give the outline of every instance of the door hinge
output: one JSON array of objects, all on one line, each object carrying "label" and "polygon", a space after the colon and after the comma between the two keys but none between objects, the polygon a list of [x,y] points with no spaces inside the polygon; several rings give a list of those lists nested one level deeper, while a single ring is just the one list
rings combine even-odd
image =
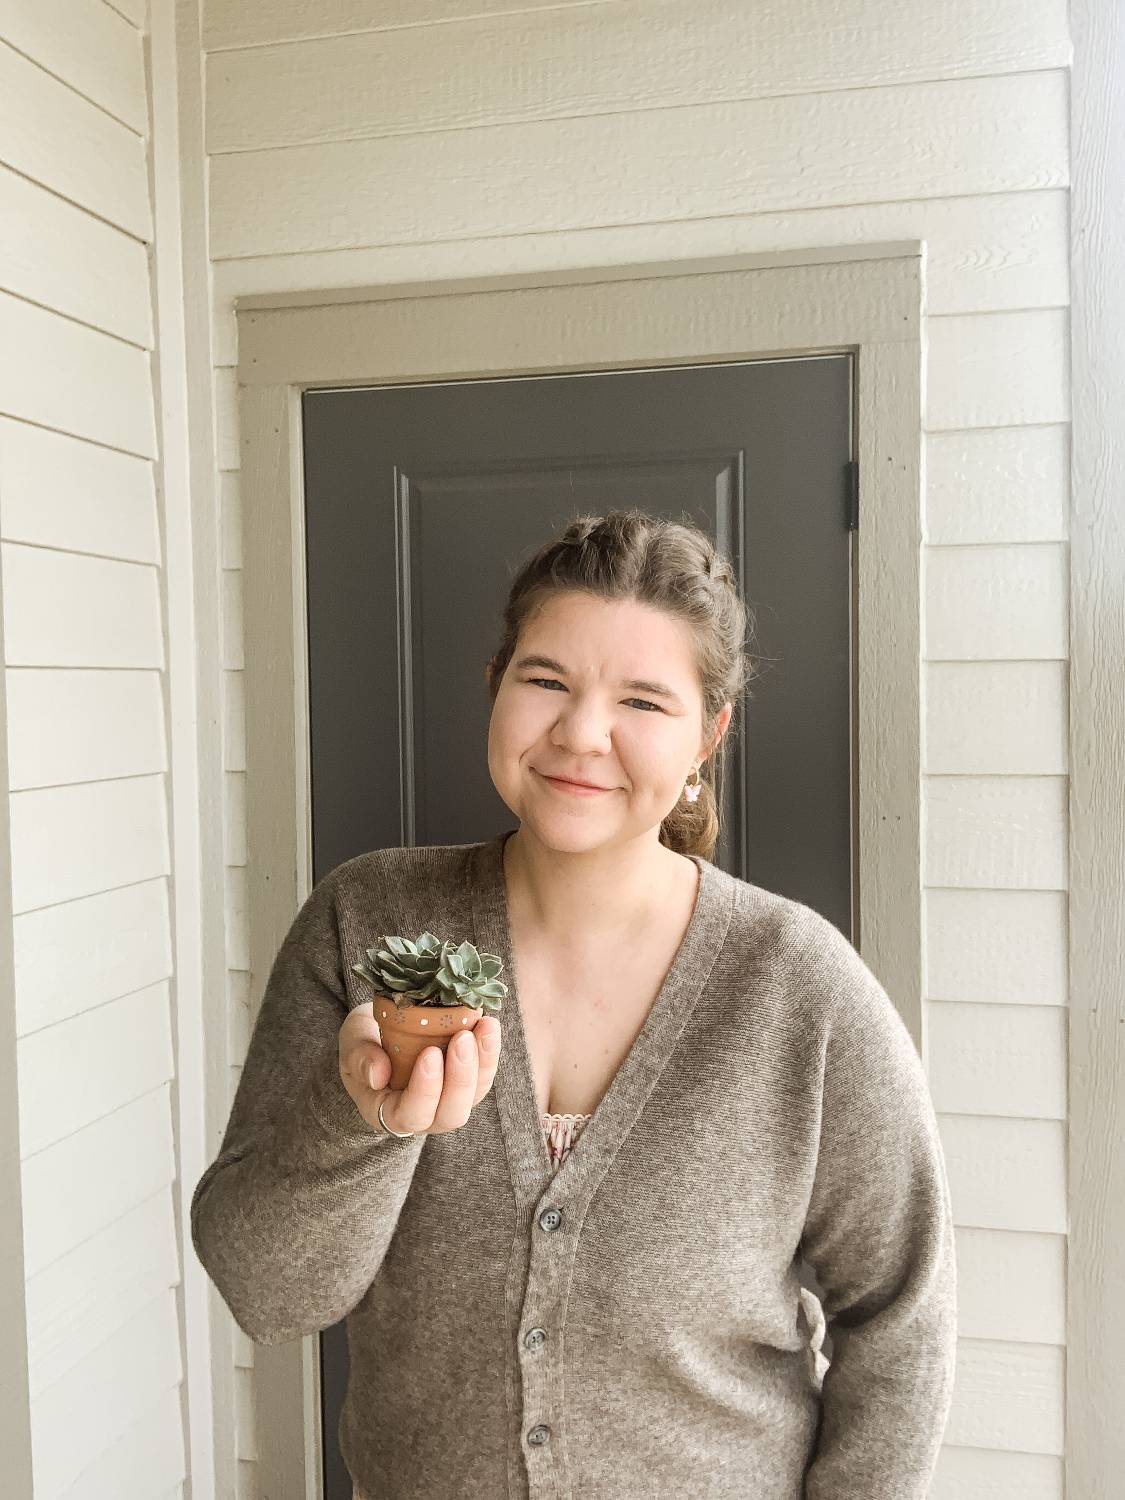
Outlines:
[{"label": "door hinge", "polygon": [[845,465],[846,515],[846,527],[850,530],[857,530],[859,523],[858,461],[850,461]]}]

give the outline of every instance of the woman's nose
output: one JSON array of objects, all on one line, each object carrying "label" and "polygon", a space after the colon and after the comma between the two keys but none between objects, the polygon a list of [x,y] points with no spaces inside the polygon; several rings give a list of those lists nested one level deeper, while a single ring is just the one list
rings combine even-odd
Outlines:
[{"label": "woman's nose", "polygon": [[602,750],[609,744],[611,721],[609,713],[595,704],[575,702],[567,705],[558,715],[552,735],[553,742],[576,752],[584,750]]}]

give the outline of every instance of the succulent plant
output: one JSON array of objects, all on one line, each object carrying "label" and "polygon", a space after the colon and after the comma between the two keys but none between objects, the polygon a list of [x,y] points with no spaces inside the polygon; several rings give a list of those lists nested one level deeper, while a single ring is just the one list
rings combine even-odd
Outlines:
[{"label": "succulent plant", "polygon": [[412,1004],[442,1006],[466,1005],[498,1012],[508,987],[496,977],[504,965],[497,955],[479,953],[475,946],[467,941],[457,945],[449,941],[442,942],[427,930],[412,941],[397,935],[384,935],[379,946],[367,949],[364,957],[351,965],[352,969],[373,984],[379,993],[387,994],[403,1009]]},{"label": "succulent plant", "polygon": [[507,985],[496,978],[503,966],[502,961],[497,955],[479,952],[473,944],[465,941],[458,946],[446,941],[442,949],[442,964],[437,974],[437,981],[450,997],[439,1003],[448,1004],[463,1004],[496,1012],[501,1009],[502,998],[507,992]]},{"label": "succulent plant", "polygon": [[389,992],[397,1001],[401,994],[403,1003],[424,1003],[438,991],[437,975],[442,963],[442,943],[434,934],[426,931],[413,941],[394,935],[384,935],[378,947],[366,949],[365,957],[352,965],[353,970],[371,982],[382,992]]}]

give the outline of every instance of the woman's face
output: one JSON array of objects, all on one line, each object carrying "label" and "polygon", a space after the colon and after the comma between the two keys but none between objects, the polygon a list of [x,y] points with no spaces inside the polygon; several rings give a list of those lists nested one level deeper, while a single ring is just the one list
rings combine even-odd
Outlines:
[{"label": "woman's face", "polygon": [[[513,813],[549,846],[574,852],[640,836],[657,826],[676,804],[693,769],[713,748],[702,736],[702,700],[688,626],[656,609],[633,601],[605,601],[579,591],[551,596],[542,609],[525,624],[494,701],[488,737],[488,768],[499,794]],[[598,791],[572,791],[551,780],[552,776],[592,783]],[[719,735],[724,732],[733,708],[727,703],[719,722]]]}]

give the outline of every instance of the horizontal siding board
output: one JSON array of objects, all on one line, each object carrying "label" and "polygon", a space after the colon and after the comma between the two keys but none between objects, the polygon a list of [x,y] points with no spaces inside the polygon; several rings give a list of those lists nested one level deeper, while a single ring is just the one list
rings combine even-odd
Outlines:
[{"label": "horizontal siding board", "polygon": [[4,588],[3,609],[7,662],[10,667],[72,667],[163,668],[165,663],[159,573],[154,567],[12,543],[0,544]]},{"label": "horizontal siding board", "polygon": [[1064,1449],[1064,1349],[1051,1345],[1006,1344],[996,1341],[959,1340],[957,1351],[957,1367],[953,1398],[944,1439],[954,1445],[1062,1456]]},{"label": "horizontal siding board", "polygon": [[936,1108],[944,1112],[1065,1120],[1067,1115],[1067,1044],[1068,1014],[1065,1007],[994,1005],[975,1003],[931,1002],[926,1007],[930,1087]]},{"label": "horizontal siding board", "polygon": [[923,786],[928,834],[924,853],[926,885],[933,886],[1066,890],[1069,880],[1067,781],[1066,777],[926,777]]},{"label": "horizontal siding board", "polygon": [[176,1387],[183,1376],[175,1293],[170,1289],[157,1297],[32,1403],[32,1436],[37,1496],[60,1497],[89,1464],[129,1430],[136,1420],[152,1407],[155,1395]]},{"label": "horizontal siding board", "polygon": [[30,1386],[34,1396],[54,1383],[163,1291],[178,1284],[180,1278],[173,1203],[169,1189],[160,1190],[29,1279],[26,1286]]},{"label": "horizontal siding board", "polygon": [[250,8],[240,0],[204,0],[202,41],[205,51],[320,36],[411,26],[425,27],[469,18],[556,8],[568,14],[584,5],[614,3],[618,0],[320,0],[314,9],[304,0],[259,0]]},{"label": "horizontal siding board", "polygon": [[1069,383],[1069,320],[1066,308],[928,318],[927,323],[927,361],[925,426],[929,431],[1068,422],[1070,416]]},{"label": "horizontal siding board", "polygon": [[8,166],[142,240],[151,241],[152,227],[144,138],[12,48],[0,48],[0,159]]},{"label": "horizontal siding board", "polygon": [[18,1044],[20,1141],[24,1155],[33,1155],[140,1097],[149,1094],[174,1076],[168,983],[162,982],[24,1037]]},{"label": "horizontal siding board", "polygon": [[1067,549],[1063,542],[1021,545],[925,548],[924,558],[924,656],[929,660],[1065,660],[1069,649],[1069,587]]},{"label": "horizontal siding board", "polygon": [[561,10],[567,14],[586,5],[615,5],[622,0],[320,0],[313,10],[306,0],[262,0],[254,6],[243,5],[242,0],[206,0],[202,10],[202,44],[208,53],[230,46],[254,46],[318,36],[340,36],[348,31],[387,31],[403,26],[432,27],[455,21],[529,10]]},{"label": "horizontal siding board", "polygon": [[19,913],[170,874],[165,779],[160,775],[12,793],[10,803],[14,912]]},{"label": "horizontal siding board", "polygon": [[36,0],[33,6],[15,0],[0,0],[0,35],[15,49],[140,135],[147,133],[147,105],[142,39],[137,29],[104,3],[75,3],[71,0]]},{"label": "horizontal siding board", "polygon": [[184,1479],[187,1471],[180,1395],[177,1388],[171,1387],[160,1395],[154,1405],[146,1407],[120,1436],[93,1459],[66,1493],[66,1500],[104,1500],[108,1495],[117,1500],[182,1500]]},{"label": "horizontal siding board", "polygon": [[[17,1034],[20,1038],[107,1002],[170,978],[173,972],[168,882],[161,877],[17,915],[13,923]],[[74,954],[81,955],[79,984],[75,982]]]},{"label": "horizontal siding board", "polygon": [[156,448],[150,361],[146,351],[0,291],[0,348],[22,350],[22,358],[0,362],[0,414],[31,422],[146,458],[155,458]]},{"label": "horizontal siding board", "polygon": [[116,12],[141,31],[148,31],[148,0],[105,0]]},{"label": "horizontal siding board", "polygon": [[924,892],[925,910],[926,995],[933,1000],[1003,1004],[1061,1006],[1067,1003],[1068,966],[1067,891],[968,889],[928,889]]},{"label": "horizontal siding board", "polygon": [[159,773],[168,769],[162,682],[159,672],[68,669],[9,668],[6,674],[8,729],[9,786],[13,790]]},{"label": "horizontal siding board", "polygon": [[1065,1235],[960,1227],[956,1229],[959,1333],[970,1338],[1063,1345],[1066,1341],[1067,1243]]},{"label": "horizontal siding board", "polygon": [[125,561],[159,564],[162,559],[153,462],[62,433],[0,417],[0,536],[7,540],[106,556]]},{"label": "horizontal siding board", "polygon": [[1069,536],[1070,466],[1069,427],[1061,422],[1041,426],[971,429],[926,434],[925,442],[926,462],[925,523],[928,543],[947,545],[1063,541]]},{"label": "horizontal siding board", "polygon": [[732,7],[727,0],[628,0],[624,3],[473,18],[445,25],[358,32],[283,45],[260,45],[207,57],[207,149],[213,155],[274,147],[435,131],[701,105],[1064,68],[1070,57],[1065,8],[1054,0],[950,0],[946,6],[919,12],[914,26],[904,28],[893,0],[866,0],[862,26],[847,11],[826,11],[820,0],[796,0],[786,8]]},{"label": "horizontal siding board", "polygon": [[[217,366],[234,366],[238,357],[234,298],[244,295],[301,291],[311,286],[362,286],[440,282],[460,278],[561,271],[576,265],[616,265],[779,250],[922,240],[926,241],[926,302],[930,313],[962,313],[1065,305],[1069,299],[1067,192],[1048,190],[843,206],[790,212],[747,212],[714,218],[428,243],[384,246],[218,261],[213,266],[213,353]],[[1007,512],[1018,525],[1021,514],[1017,496]]]},{"label": "horizontal siding board", "polygon": [[938,1120],[949,1180],[955,1221],[958,1226],[1059,1234],[1067,1233],[1066,1158],[1066,1128],[1064,1122],[938,1113]]},{"label": "horizontal siding board", "polygon": [[175,1180],[169,1085],[165,1085],[23,1161],[22,1171],[26,1274],[29,1279],[60,1257]]},{"label": "horizontal siding board", "polygon": [[941,1449],[927,1500],[1065,1500],[1065,1481],[1061,1457],[956,1446],[946,1443]]},{"label": "horizontal siding board", "polygon": [[903,86],[566,120],[239,153],[210,159],[211,255],[227,257],[531,232],[732,213],[820,208],[839,204],[1061,187],[1068,183],[1066,74],[1062,71]]},{"label": "horizontal siding board", "polygon": [[148,258],[145,244],[10,170],[0,167],[0,220],[5,226],[0,242],[0,289],[146,348],[152,348],[153,338]]},{"label": "horizontal siding board", "polygon": [[1067,774],[1068,768],[1069,719],[1067,662],[1063,661],[944,662],[932,660],[925,665],[925,770],[932,774]]}]

